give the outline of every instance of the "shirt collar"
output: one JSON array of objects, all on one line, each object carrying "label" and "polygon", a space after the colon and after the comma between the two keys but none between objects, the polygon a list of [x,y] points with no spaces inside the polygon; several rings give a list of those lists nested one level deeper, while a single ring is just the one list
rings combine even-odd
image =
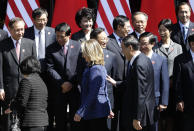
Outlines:
[{"label": "shirt collar", "polygon": [[151,50],[148,55],[148,56],[151,60],[152,54],[153,56],[153,51]]},{"label": "shirt collar", "polygon": [[37,34],[38,36],[40,31],[44,33],[45,32],[45,28],[41,29],[43,30],[38,30],[34,25],[34,30],[35,34]]},{"label": "shirt collar", "polygon": [[136,33],[138,40],[141,34],[136,31],[134,32]]},{"label": "shirt collar", "polygon": [[[16,47],[16,43],[17,41],[14,39],[13,39],[12,35],[11,38],[14,44],[14,47]],[[21,44],[21,39],[18,40],[18,44]]]},{"label": "shirt collar", "polygon": [[65,44],[64,46],[68,47],[69,43],[69,39]]},{"label": "shirt collar", "polygon": [[135,59],[141,52],[140,51],[136,51],[135,55],[134,55],[130,61],[130,65],[132,65]]},{"label": "shirt collar", "polygon": [[188,30],[190,22],[189,20],[186,24],[182,24],[179,20],[179,24],[181,28],[181,31],[183,27],[187,27]]},{"label": "shirt collar", "polygon": [[117,43],[119,43],[119,47],[120,45],[121,44],[119,40],[120,38],[117,34],[113,32],[114,37],[115,36]]}]

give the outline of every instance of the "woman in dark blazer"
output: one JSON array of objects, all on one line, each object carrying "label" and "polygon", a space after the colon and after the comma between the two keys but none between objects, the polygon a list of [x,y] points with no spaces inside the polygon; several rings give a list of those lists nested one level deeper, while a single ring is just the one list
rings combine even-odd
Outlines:
[{"label": "woman in dark blazer", "polygon": [[48,116],[46,108],[47,108],[47,96],[48,96],[47,92],[47,88],[45,84],[39,75],[40,71],[40,65],[39,61],[35,58],[31,56],[30,56],[23,61],[20,66],[22,74],[23,74],[24,78],[21,80],[19,88],[17,95],[15,99],[11,104],[10,109],[15,111],[21,115],[21,130],[24,131],[46,131],[46,127],[48,124]]},{"label": "woman in dark blazer", "polygon": [[163,111],[161,114],[161,119],[159,123],[159,124],[164,123],[161,121],[165,121],[166,123],[167,124],[159,127],[166,127],[166,129],[163,129],[161,130],[172,131],[173,126],[172,126],[174,122],[173,117],[174,111],[175,113],[175,108],[173,102],[174,102],[173,97],[172,83],[173,71],[174,61],[175,57],[182,53],[182,49],[181,45],[174,42],[170,39],[171,34],[173,25],[170,19],[163,19],[163,21],[162,19],[158,25],[158,28],[159,34],[161,38],[161,41],[157,43],[153,50],[158,54],[167,58],[168,68],[168,73],[170,80],[169,98],[169,102],[168,106],[167,111]]},{"label": "woman in dark blazer", "polygon": [[79,41],[80,43],[82,42],[90,39],[90,34],[94,25],[95,19],[95,14],[93,10],[89,8],[85,8],[85,7],[81,9],[76,13],[75,19],[76,23],[81,29],[81,30],[73,34],[72,35],[71,39],[74,40]]},{"label": "woman in dark blazer", "polygon": [[107,93],[107,88],[106,77],[107,73],[105,68],[104,65],[104,56],[103,51],[99,44],[96,40],[92,39],[87,41],[83,42],[82,47],[83,56],[88,64],[88,67],[84,70],[81,86],[81,105],[74,117],[75,122],[76,121],[80,121],[82,119],[81,123],[82,125],[82,130],[85,131],[105,131],[107,130],[107,126],[106,121],[108,116],[112,117],[113,115]]}]

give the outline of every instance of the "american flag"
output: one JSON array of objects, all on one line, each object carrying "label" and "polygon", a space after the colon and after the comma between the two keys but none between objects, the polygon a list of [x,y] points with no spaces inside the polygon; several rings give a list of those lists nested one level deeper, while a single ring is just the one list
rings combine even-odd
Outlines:
[{"label": "american flag", "polygon": [[192,9],[191,14],[191,21],[194,22],[194,0],[189,0],[190,5]]},{"label": "american flag", "polygon": [[5,22],[4,26],[4,30],[8,31],[8,26],[9,20],[15,17],[19,17],[23,19],[25,23],[25,27],[29,27],[33,25],[32,20],[32,11],[35,9],[39,7],[39,0],[8,0],[6,14]]},{"label": "american flag", "polygon": [[117,15],[122,15],[127,16],[130,20],[131,16],[131,11],[130,7],[129,0],[100,0],[99,3],[98,7],[97,16],[96,22],[98,27],[106,28],[105,29],[105,30],[107,34],[111,34],[113,31],[112,24],[114,17],[119,16]]}]

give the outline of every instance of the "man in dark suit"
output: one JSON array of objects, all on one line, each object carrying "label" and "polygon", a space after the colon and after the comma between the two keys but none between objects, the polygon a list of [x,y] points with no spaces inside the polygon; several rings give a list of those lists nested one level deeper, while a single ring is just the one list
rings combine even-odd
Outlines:
[{"label": "man in dark suit", "polygon": [[190,50],[176,57],[174,63],[173,77],[174,83],[175,98],[177,105],[177,110],[183,112],[183,130],[186,131],[193,131],[194,129],[193,120],[194,122],[194,100],[193,102],[194,96],[194,34],[191,34],[188,38],[188,42],[190,46]]},{"label": "man in dark suit", "polygon": [[[0,99],[5,101],[3,103],[3,108],[6,109],[8,108],[11,102],[14,98],[16,96],[19,84],[20,81],[22,76],[19,68],[19,64],[28,56],[32,56],[36,57],[36,52],[35,45],[34,41],[33,41],[29,39],[23,38],[24,32],[24,28],[25,24],[23,20],[20,18],[16,17],[16,18],[11,19],[8,25],[8,29],[11,35],[12,36],[4,40],[0,43]],[[5,129],[6,131],[9,130],[9,120],[8,115],[6,120],[5,121],[7,125]]]},{"label": "man in dark suit", "polygon": [[48,14],[46,10],[41,8],[36,8],[32,13],[32,18],[33,26],[26,29],[24,35],[25,38],[28,38],[35,41],[36,46],[36,50],[38,58],[41,64],[41,73],[40,75],[43,80],[47,86],[49,94],[48,103],[49,124],[49,125],[48,129],[51,131],[53,130],[54,117],[53,116],[53,106],[49,104],[52,102],[53,99],[50,95],[50,88],[53,88],[48,85],[50,85],[50,81],[47,76],[46,70],[46,66],[45,57],[46,49],[48,46],[56,41],[55,35],[55,31],[53,28],[46,26],[46,25],[48,21]]},{"label": "man in dark suit", "polygon": [[191,14],[191,10],[192,12],[190,5],[188,3],[184,2],[183,2],[179,4],[177,8],[177,15],[179,19],[178,23],[174,24],[173,30],[171,34],[171,37],[172,41],[173,41],[181,45],[183,50],[183,53],[186,53],[190,48],[188,42],[188,36],[194,32],[194,22],[193,24],[190,20]]},{"label": "man in dark suit", "polygon": [[[155,44],[157,40],[157,39],[152,33],[148,32],[143,32],[145,33],[141,34],[139,39],[140,43],[140,48],[141,52],[145,54],[148,58],[149,57],[152,63],[154,71],[154,79],[155,97],[157,115],[156,113],[155,115],[159,116],[159,112],[164,110],[166,109],[168,104],[169,90],[169,83],[168,70],[167,59],[155,53],[154,53],[152,49]],[[156,122],[155,123],[152,131],[158,131],[158,118],[156,118]]]},{"label": "man in dark suit", "polygon": [[153,127],[154,121],[154,111],[155,105],[154,84],[154,72],[152,64],[149,58],[145,55],[139,51],[139,46],[140,46],[138,41],[133,35],[129,35],[123,39],[122,44],[122,51],[124,54],[127,60],[130,61],[129,66],[128,64],[127,76],[126,80],[122,82],[117,82],[112,79],[108,77],[107,80],[108,80],[115,86],[119,88],[120,87],[126,87],[126,89],[123,96],[121,118],[121,131],[126,131],[139,130],[146,131],[151,130],[149,129]]},{"label": "man in dark suit", "polygon": [[131,18],[132,20],[132,24],[134,28],[134,31],[130,34],[132,35],[136,38],[139,39],[140,35],[145,32],[146,26],[147,26],[148,16],[146,13],[142,12],[137,12],[133,13]]},{"label": "man in dark suit", "polygon": [[[129,20],[126,16],[118,15],[120,16],[115,17],[113,21],[113,27],[114,31],[109,37],[109,41],[107,45],[107,50],[109,50],[115,54],[116,55],[116,59],[114,63],[115,67],[116,67],[115,78],[116,81],[122,81],[125,79],[127,66],[127,62],[125,57],[123,53],[122,54],[121,43],[122,39],[126,36],[127,36],[130,31],[131,28]],[[123,94],[124,93],[122,93],[124,89],[115,88],[113,89],[114,97],[114,107],[113,111],[115,114],[114,118],[112,121],[112,130],[115,131],[117,130],[118,121],[119,117],[119,113],[121,106],[121,101]]]},{"label": "man in dark suit", "polygon": [[77,86],[78,82],[77,77],[77,73],[80,71],[76,70],[83,65],[78,63],[81,58],[81,54],[80,52],[81,48],[80,44],[76,41],[72,40],[70,40],[71,30],[69,25],[65,23],[60,23],[62,24],[57,25],[55,29],[57,42],[56,42],[52,44],[47,48],[46,57],[47,65],[48,69],[47,69],[50,79],[51,77],[52,83],[52,94],[51,94],[54,99],[53,103],[56,126],[56,130],[58,131],[62,131],[66,130],[67,122],[67,106],[69,103],[69,117],[71,124],[71,130],[73,131],[78,130],[80,129],[76,129],[78,123],[75,123],[73,120],[75,113],[79,106],[80,94]]},{"label": "man in dark suit", "polygon": [[[115,74],[116,68],[114,63],[116,58],[116,57],[114,53],[106,49],[106,45],[107,45],[109,40],[106,34],[104,29],[102,28],[97,28],[95,29],[91,32],[90,37],[92,39],[96,39],[102,48],[103,49],[104,57],[104,61],[105,65],[104,65],[106,69],[107,73],[107,75],[111,76],[114,80],[115,78]],[[114,109],[114,102],[113,91],[113,87],[111,83],[107,83],[107,91],[108,95],[111,105],[112,109]],[[109,119],[108,118],[107,122],[109,130],[111,130],[111,120]]]},{"label": "man in dark suit", "polygon": [[[3,123],[2,118],[3,113],[2,106],[2,102],[1,97],[3,96],[0,96],[0,131],[3,125],[1,124]],[[0,42],[8,37],[8,33],[5,31],[1,29],[0,30]],[[0,92],[0,94],[1,94],[1,93]]]},{"label": "man in dark suit", "polygon": [[7,38],[8,37],[8,33],[5,31],[1,29],[0,30],[0,41],[1,41]]}]

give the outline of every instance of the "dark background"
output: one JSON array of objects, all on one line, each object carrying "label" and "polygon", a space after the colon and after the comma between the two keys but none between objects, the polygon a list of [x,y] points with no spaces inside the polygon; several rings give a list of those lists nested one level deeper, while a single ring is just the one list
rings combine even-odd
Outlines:
[{"label": "dark background", "polygon": [[[53,13],[55,0],[39,0],[40,4],[41,7],[47,9],[47,10],[49,14],[49,19],[48,26],[50,26],[52,18],[52,15]],[[7,2],[9,0],[0,0],[0,28],[3,28],[4,21],[6,12]],[[132,13],[136,11],[139,11],[140,9],[141,0],[129,0],[131,8]],[[88,6],[89,8],[93,8],[93,9],[97,10],[98,1],[100,0],[87,0]],[[175,3],[176,5],[181,2],[186,1],[188,0],[175,0]]]}]

